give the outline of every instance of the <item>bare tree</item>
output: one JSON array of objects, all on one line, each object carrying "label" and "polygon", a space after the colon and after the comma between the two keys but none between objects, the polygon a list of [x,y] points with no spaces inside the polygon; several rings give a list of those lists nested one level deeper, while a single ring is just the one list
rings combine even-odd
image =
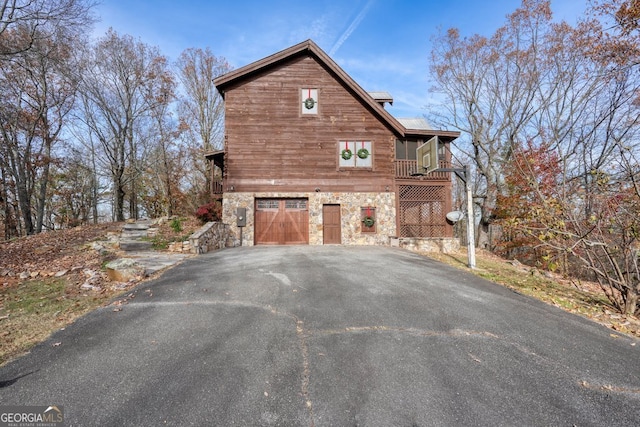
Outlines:
[{"label": "bare tree", "polygon": [[[94,19],[91,14],[91,9],[95,6],[96,2],[85,0],[0,0],[0,57],[7,57],[30,50],[39,40],[53,39],[57,33],[85,27],[93,23]],[[19,28],[20,37],[15,37],[15,32]]]},{"label": "bare tree", "polygon": [[71,151],[68,156],[54,168],[51,177],[51,183],[47,200],[49,207],[47,211],[49,215],[48,220],[52,228],[57,226],[61,228],[66,228],[89,223],[92,217],[95,223],[97,221],[95,193],[96,184],[94,171],[87,165],[80,152],[76,151]]},{"label": "bare tree", "polygon": [[[539,266],[597,280],[613,305],[623,314],[637,314],[640,310],[640,273],[638,269],[640,228],[640,194],[639,190],[640,149],[635,142],[640,135],[640,77],[633,67],[637,53],[625,39],[619,49],[613,47],[614,38],[607,34],[602,21],[590,19],[571,27],[565,23],[538,26],[535,49],[537,57],[536,74],[525,76],[534,91],[531,114],[504,146],[510,157],[491,156],[479,157],[476,152],[468,151],[479,170],[491,162],[503,183],[498,188],[494,213],[504,228],[511,256],[519,256]],[[495,91],[478,91],[476,98],[462,97],[459,103],[473,101],[474,105],[491,105],[495,102],[511,105],[512,89],[497,87]],[[477,123],[488,116],[485,109],[480,111],[481,120],[476,120],[477,111],[466,110],[460,117],[459,123]],[[460,78],[447,69],[455,83],[462,86],[469,77]],[[500,121],[512,122],[512,115],[501,112],[496,118]],[[525,1],[522,7],[530,12],[532,7],[543,2]],[[492,143],[487,153],[497,146]]]},{"label": "bare tree", "polygon": [[214,56],[208,48],[206,50],[196,49],[188,49],[183,52],[177,62],[178,74],[185,95],[180,99],[179,108],[180,119],[186,129],[185,136],[188,143],[191,155],[191,167],[194,172],[190,178],[196,204],[205,203],[204,196],[210,187],[211,175],[208,164],[204,157],[205,153],[223,148],[224,120],[224,111],[222,98],[213,84],[213,79],[231,70],[230,66],[224,58]]},{"label": "bare tree", "polygon": [[20,54],[16,54],[11,61],[5,61],[0,75],[3,91],[2,107],[0,114],[2,144],[0,159],[0,163],[15,183],[17,198],[25,232],[29,234],[42,232],[51,162],[54,158],[54,144],[59,141],[59,136],[66,123],[66,118],[74,103],[76,84],[68,72],[70,53],[75,41],[64,36],[53,39],[37,38],[31,49]]},{"label": "bare tree", "polygon": [[151,166],[143,180],[144,186],[143,203],[146,211],[153,216],[171,216],[181,210],[182,192],[180,188],[180,182],[185,173],[182,161],[184,157],[179,142],[179,138],[181,131],[171,112],[172,102],[175,96],[176,83],[172,75],[167,74],[166,78],[161,82],[163,87],[153,91],[158,94],[158,99],[150,111],[150,117],[152,124],[148,129],[153,133],[148,137],[154,140],[148,159]]},{"label": "bare tree", "polygon": [[478,35],[464,40],[456,29],[452,29],[435,40],[432,55],[432,69],[436,84],[435,90],[446,100],[440,108],[433,110],[442,112],[436,120],[447,126],[457,128],[466,135],[467,145],[457,147],[470,158],[482,180],[480,187],[476,188],[475,198],[480,200],[481,215],[479,243],[486,244],[486,235],[496,204],[496,199],[503,186],[502,169],[510,159],[513,147],[540,108],[538,93],[540,79],[545,73],[541,68],[543,53],[543,34],[549,23],[551,13],[547,2],[538,2],[528,8],[519,9],[509,16],[507,25],[501,28],[490,39]]},{"label": "bare tree", "polygon": [[[89,174],[88,181],[92,184],[89,191],[90,197],[87,197],[90,208],[90,221],[98,224],[100,217],[98,206],[101,202],[106,202],[110,201],[110,186],[106,182],[110,177],[109,168],[105,166],[104,162],[99,161],[101,154],[95,135],[89,130],[85,123],[82,114],[83,110],[82,106],[78,106],[74,112],[74,116],[69,129],[69,142],[66,147],[65,160],[63,167],[62,174],[71,176]],[[60,217],[65,217],[61,213]]]},{"label": "bare tree", "polygon": [[166,78],[166,62],[157,49],[136,41],[130,36],[120,36],[111,29],[87,54],[82,75],[83,122],[98,141],[112,180],[113,202],[113,218],[118,221],[124,220],[125,195],[129,192],[129,217],[136,218],[138,214],[137,197],[137,184],[142,170],[141,157],[143,149],[140,135],[145,134],[139,128],[148,117],[150,109],[158,102],[159,93],[154,93],[154,89],[162,91],[163,85],[156,83]]},{"label": "bare tree", "polygon": [[[479,203],[481,215],[477,244],[488,247],[488,228],[494,217],[497,197],[505,190],[504,169],[511,160],[514,148],[532,139],[541,138],[550,143],[565,156],[575,152],[577,142],[589,137],[576,126],[589,114],[594,114],[591,101],[604,89],[603,80],[584,78],[589,75],[598,75],[605,71],[604,67],[589,60],[584,53],[585,38],[577,36],[586,30],[586,26],[575,29],[565,23],[553,23],[549,0],[525,0],[520,8],[508,16],[507,23],[489,39],[478,35],[463,39],[457,30],[453,29],[436,39],[432,56],[432,73],[436,82],[434,90],[444,101],[432,110],[439,112],[433,115],[432,120],[460,130],[464,136],[458,140],[457,147],[465,158],[474,166],[479,178],[475,188],[474,199]],[[605,117],[593,117],[595,121]]]}]

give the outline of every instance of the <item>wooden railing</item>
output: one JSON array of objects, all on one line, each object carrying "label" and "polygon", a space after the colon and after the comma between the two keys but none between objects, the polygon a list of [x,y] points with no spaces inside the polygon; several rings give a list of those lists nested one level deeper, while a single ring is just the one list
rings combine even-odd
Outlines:
[{"label": "wooden railing", "polygon": [[[417,160],[395,160],[395,178],[414,178],[413,174],[417,173]],[[423,176],[425,179],[442,180],[446,180],[450,179],[450,172],[439,172],[435,171]],[[450,163],[445,161],[440,161],[440,168],[451,168]]]},{"label": "wooden railing", "polygon": [[214,195],[222,195],[223,193],[223,188],[222,181],[212,181],[211,184],[211,194]]}]

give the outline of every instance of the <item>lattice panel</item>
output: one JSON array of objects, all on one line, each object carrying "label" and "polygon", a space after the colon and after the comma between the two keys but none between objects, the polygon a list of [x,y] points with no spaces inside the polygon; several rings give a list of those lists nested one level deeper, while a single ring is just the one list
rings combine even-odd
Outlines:
[{"label": "lattice panel", "polygon": [[401,237],[417,237],[421,238],[438,237],[448,237],[446,231],[446,226],[442,225],[426,225],[422,226],[412,225],[402,225],[400,228]]},{"label": "lattice panel", "polygon": [[400,200],[427,201],[445,201],[444,189],[445,190],[444,186],[399,186]]},{"label": "lattice panel", "polygon": [[444,186],[400,186],[400,207],[399,211],[400,229],[400,237],[447,237],[447,229],[444,190]]}]

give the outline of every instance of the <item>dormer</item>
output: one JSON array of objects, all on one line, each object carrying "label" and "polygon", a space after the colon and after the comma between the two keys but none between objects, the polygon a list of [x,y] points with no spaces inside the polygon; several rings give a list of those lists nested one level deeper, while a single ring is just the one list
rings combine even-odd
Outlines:
[{"label": "dormer", "polygon": [[384,108],[384,103],[389,103],[389,105],[393,105],[393,99],[391,95],[387,92],[381,91],[375,91],[373,92],[368,92],[371,97],[380,105]]}]

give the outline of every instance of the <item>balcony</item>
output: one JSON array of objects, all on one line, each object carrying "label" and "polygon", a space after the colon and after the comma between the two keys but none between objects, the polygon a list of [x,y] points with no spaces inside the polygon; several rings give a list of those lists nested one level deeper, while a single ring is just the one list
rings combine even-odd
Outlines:
[{"label": "balcony", "polygon": [[[417,178],[411,174],[417,173],[417,160],[395,160],[395,179],[406,179]],[[439,172],[435,171],[423,176],[422,179],[435,180],[450,180],[450,172]],[[450,162],[446,161],[440,161],[440,168],[451,168]]]},{"label": "balcony", "polygon": [[215,180],[211,181],[211,195],[216,199],[221,199],[223,194],[223,186],[221,178],[220,180]]}]

